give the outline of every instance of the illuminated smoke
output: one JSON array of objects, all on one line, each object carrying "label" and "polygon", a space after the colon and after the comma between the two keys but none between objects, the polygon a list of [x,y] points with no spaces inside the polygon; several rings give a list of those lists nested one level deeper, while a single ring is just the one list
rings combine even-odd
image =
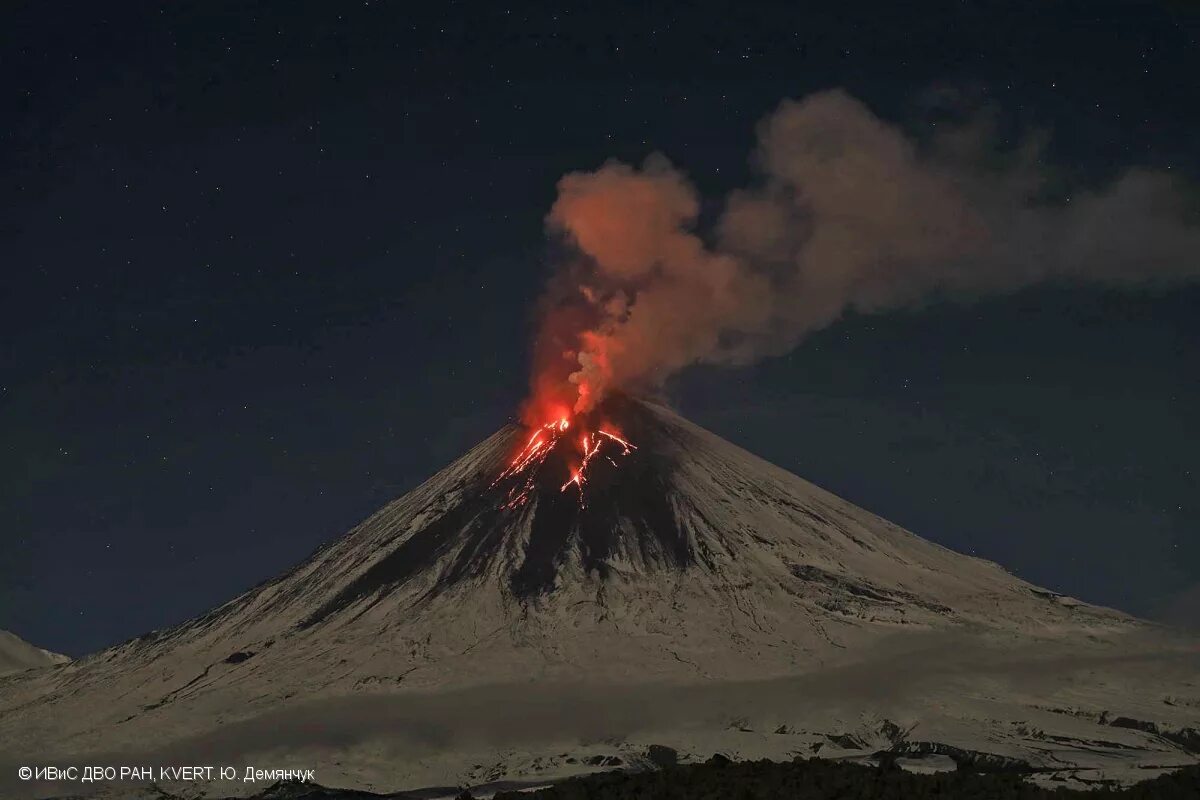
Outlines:
[{"label": "illuminated smoke", "polygon": [[684,175],[659,154],[637,168],[612,160],[594,171],[563,176],[546,227],[572,248],[548,291],[535,358],[533,395],[525,417],[538,423],[590,409],[614,388],[645,389],[690,364],[743,364],[793,348],[807,334],[833,322],[849,310],[873,312],[918,304],[933,298],[963,299],[1010,291],[1046,281],[1119,285],[1190,280],[1200,275],[1200,228],[1188,224],[1179,188],[1166,172],[1130,168],[1103,187],[1053,194],[1037,140],[1001,151],[986,124],[965,125],[918,143],[840,90],[786,101],[760,124],[753,162],[760,176],[753,186],[730,194],[713,231],[697,232],[700,197]]}]

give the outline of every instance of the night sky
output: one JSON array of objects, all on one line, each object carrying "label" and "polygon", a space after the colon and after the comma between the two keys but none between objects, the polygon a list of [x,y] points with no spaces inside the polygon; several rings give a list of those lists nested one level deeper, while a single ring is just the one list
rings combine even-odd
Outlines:
[{"label": "night sky", "polygon": [[[0,16],[0,444],[0,628],[76,656],[201,613],[292,565],[513,418],[526,389],[535,304],[551,266],[544,221],[563,173],[662,151],[713,201],[749,179],[755,124],[785,99],[840,86],[907,131],[922,129],[931,93],[953,89],[996,111],[1004,132],[1044,131],[1063,179],[1086,187],[1133,165],[1174,172],[1200,208],[1200,17],[1190,3],[999,2],[828,4],[592,4],[588,10],[519,4],[209,3],[14,3]],[[788,354],[747,368],[695,368],[669,383],[666,396],[688,417],[760,455],[936,542],[999,562],[1022,577],[1062,592],[1156,618],[1200,617],[1200,374],[1200,285],[1122,289],[1053,284],[980,300],[844,318]]]}]

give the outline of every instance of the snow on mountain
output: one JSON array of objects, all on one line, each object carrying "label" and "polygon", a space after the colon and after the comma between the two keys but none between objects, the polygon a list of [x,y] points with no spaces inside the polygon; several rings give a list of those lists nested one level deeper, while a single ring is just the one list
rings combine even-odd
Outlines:
[{"label": "snow on mountain", "polygon": [[0,630],[0,675],[56,664],[64,663],[70,661],[69,657],[39,648],[27,642],[8,631]]},{"label": "snow on mountain", "polygon": [[[529,434],[513,425],[504,429],[295,568],[193,621],[131,641],[56,670],[0,680],[0,752],[212,754],[241,757],[255,749],[302,755],[343,783],[378,789],[564,774],[590,768],[600,734],[630,762],[642,746],[632,730],[673,746],[772,756],[837,748],[826,737],[874,732],[880,713],[904,714],[951,744],[1094,770],[1095,738],[1107,741],[1119,765],[1187,763],[1189,751],[1132,728],[1094,732],[1122,711],[1183,731],[1200,710],[1194,643],[1168,643],[1143,622],[1034,587],[993,564],[936,546],[730,444],[658,405],[618,397],[596,412],[594,423],[615,424],[636,449],[599,451],[582,492],[562,484],[574,468],[566,447],[522,475],[502,476]],[[576,708],[569,721],[546,708]],[[767,727],[791,732],[756,739]]]}]

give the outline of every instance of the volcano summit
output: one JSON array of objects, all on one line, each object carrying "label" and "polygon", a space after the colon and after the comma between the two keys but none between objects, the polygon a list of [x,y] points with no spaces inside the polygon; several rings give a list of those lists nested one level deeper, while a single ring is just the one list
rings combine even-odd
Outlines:
[{"label": "volcano summit", "polygon": [[995,565],[932,544],[751,455],[656,404],[615,395],[585,416],[529,430],[508,426],[287,573],[194,620],[63,666],[0,678],[0,751],[16,758],[177,760],[289,757],[327,784],[389,790],[547,779],[606,765],[642,763],[649,743],[673,748],[685,759],[713,754],[782,757],[801,752],[870,759],[877,751],[988,760],[1048,774],[1128,776],[1196,761],[1195,722],[1200,710],[1196,647],[1140,621],[1032,586]]}]

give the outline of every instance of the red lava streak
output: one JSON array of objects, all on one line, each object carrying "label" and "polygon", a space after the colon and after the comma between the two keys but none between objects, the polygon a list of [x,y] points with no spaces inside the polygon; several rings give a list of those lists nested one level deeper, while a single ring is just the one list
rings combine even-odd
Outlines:
[{"label": "red lava streak", "polygon": [[568,478],[562,485],[560,491],[564,492],[573,485],[578,488],[580,504],[584,506],[584,487],[587,481],[589,465],[597,455],[603,455],[614,467],[619,465],[612,455],[625,456],[637,448],[625,439],[611,432],[601,429],[591,432],[585,432],[576,442],[566,435],[571,423],[566,417],[543,425],[534,431],[522,449],[492,483],[492,488],[506,478],[523,477],[509,492],[504,508],[516,508],[525,504],[534,488],[534,480],[537,470],[557,447],[578,445],[577,450],[581,458],[577,466],[572,469]]}]

